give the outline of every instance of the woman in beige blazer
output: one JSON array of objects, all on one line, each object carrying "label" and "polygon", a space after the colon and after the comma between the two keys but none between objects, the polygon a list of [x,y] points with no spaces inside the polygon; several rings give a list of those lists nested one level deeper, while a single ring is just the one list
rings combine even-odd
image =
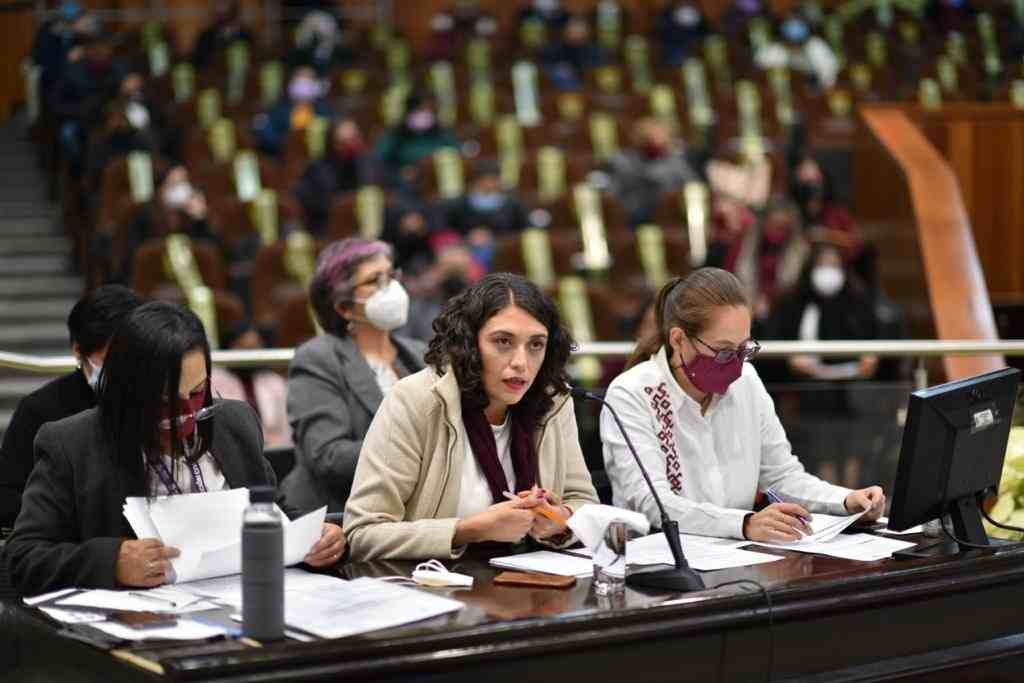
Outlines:
[{"label": "woman in beige blazer", "polygon": [[514,274],[492,274],[449,302],[434,324],[435,335],[424,358],[430,367],[398,382],[384,399],[365,437],[344,517],[352,558],[458,558],[469,544],[488,541],[518,542],[528,535],[545,544],[559,546],[573,541],[568,529],[550,518],[568,518],[582,504],[598,502],[581,450],[565,367],[573,345],[554,304],[531,282]]}]

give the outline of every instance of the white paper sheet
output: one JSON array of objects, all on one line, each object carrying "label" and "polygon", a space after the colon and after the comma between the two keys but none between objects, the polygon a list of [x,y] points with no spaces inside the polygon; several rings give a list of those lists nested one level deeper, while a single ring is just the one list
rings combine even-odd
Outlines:
[{"label": "white paper sheet", "polygon": [[587,577],[593,575],[593,563],[592,559],[556,552],[543,550],[516,555],[494,558],[489,561],[492,566],[515,571],[534,572],[563,576]]},{"label": "white paper sheet", "polygon": [[[191,593],[166,586],[157,588],[132,590],[128,591],[98,589],[85,591],[58,601],[54,604],[64,607],[82,607],[107,610],[142,611],[181,613],[200,601],[199,597]],[[216,607],[208,604],[207,609]]]},{"label": "white paper sheet", "polygon": [[[241,530],[244,511],[250,501],[247,487],[222,491],[160,497],[154,500],[138,497],[126,498],[122,512],[139,538],[159,538],[165,545],[179,549],[180,556],[171,560],[176,584],[207,578],[241,573]],[[299,563],[319,538],[326,513],[326,506],[297,519],[284,522],[285,566]]]},{"label": "white paper sheet", "polygon": [[901,550],[915,546],[916,543],[862,533],[843,535],[824,542],[770,546],[794,551],[826,555],[839,558],[861,561],[875,561],[891,557],[892,553]]},{"label": "white paper sheet", "polygon": [[896,536],[916,534],[923,533],[923,525],[918,525],[907,529],[903,531],[898,531],[887,528],[888,518],[883,516],[878,519],[879,524],[886,525],[886,528],[874,529],[878,533]]},{"label": "white paper sheet", "polygon": [[[191,582],[177,586],[182,590],[239,608],[242,602],[241,575],[233,575]],[[301,569],[292,568],[285,570],[284,575],[286,596],[301,593],[315,594],[321,591],[327,591],[336,586],[338,582],[343,580],[337,577],[309,572]]]},{"label": "white paper sheet", "polygon": [[33,596],[23,598],[24,603],[29,606],[34,606],[40,603],[66,595],[80,590],[76,588],[67,588]]},{"label": "white paper sheet", "polygon": [[371,578],[361,578],[349,581],[334,579],[331,586],[313,591],[287,591],[285,598],[285,620],[287,624],[323,638],[339,638],[420,621],[463,609],[463,603],[413,588],[409,588]]},{"label": "white paper sheet", "polygon": [[837,516],[820,513],[814,513],[810,523],[813,533],[804,536],[799,540],[783,544],[759,544],[774,547],[790,547],[802,545],[808,545],[826,542],[834,538],[862,517],[866,513],[862,511],[851,515]]},{"label": "white paper sheet", "polygon": [[186,619],[179,619],[175,625],[165,627],[145,629],[135,629],[113,622],[108,621],[93,623],[89,625],[114,637],[129,640],[161,639],[184,640],[195,640],[211,638],[229,632],[226,628],[221,627]]},{"label": "white paper sheet", "polygon": [[[709,537],[681,534],[682,549],[691,568],[702,571],[707,571],[760,564],[782,560],[781,556],[744,550],[737,546],[745,545],[749,542],[732,539],[720,539]],[[629,541],[627,545],[627,561],[630,566],[665,565],[674,565],[674,560],[666,538],[662,532]]]},{"label": "white paper sheet", "polygon": [[105,614],[75,610],[68,610],[50,607],[40,607],[39,609],[52,618],[63,623],[73,624],[90,623],[103,621],[107,618]]}]

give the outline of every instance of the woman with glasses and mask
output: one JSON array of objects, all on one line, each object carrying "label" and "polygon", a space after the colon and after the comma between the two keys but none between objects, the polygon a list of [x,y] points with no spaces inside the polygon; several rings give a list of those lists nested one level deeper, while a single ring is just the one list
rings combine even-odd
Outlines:
[{"label": "woman with glasses and mask", "polygon": [[[731,272],[704,267],[683,278],[674,278],[662,288],[655,303],[657,322],[655,334],[639,341],[628,370],[611,383],[605,399],[616,409],[667,510],[684,533],[778,543],[796,540],[813,528],[812,511],[843,515],[866,510],[865,519],[874,521],[884,510],[885,496],[878,486],[855,491],[830,484],[807,473],[792,451],[772,401],[753,366],[747,363],[761,347],[751,338],[751,308],[741,283]],[[605,463],[616,505],[644,513],[655,525],[661,520],[657,507],[608,409],[603,410],[600,423]],[[752,512],[759,490],[778,500],[758,512]]]},{"label": "woman with glasses and mask", "polygon": [[470,545],[485,543],[518,543],[528,535],[546,545],[561,547],[573,542],[572,533],[558,521],[567,519],[581,506],[598,500],[583,458],[565,369],[573,344],[554,304],[532,283],[519,275],[493,273],[447,302],[435,325],[426,360],[431,367],[399,382],[385,399],[365,439],[345,517],[355,559],[459,558]]},{"label": "woman with glasses and mask", "polygon": [[[20,514],[5,549],[14,586],[27,595],[68,587],[92,588],[153,587],[173,580],[172,560],[180,549],[163,546],[158,539],[136,539],[121,512],[126,496],[152,497],[218,491],[231,488],[277,485],[272,468],[263,455],[262,435],[255,412],[244,402],[212,400],[209,384],[210,349],[202,324],[192,312],[174,304],[155,302],[136,307],[119,327],[111,341],[100,382],[98,407],[42,427],[35,442],[35,466],[27,483]],[[339,562],[346,546],[339,526],[325,523],[321,537],[304,560],[317,568]],[[284,511],[292,511],[280,498]]]},{"label": "woman with glasses and mask", "polygon": [[393,332],[407,322],[410,298],[400,282],[401,272],[394,268],[393,248],[383,242],[351,238],[328,245],[320,255],[310,287],[310,302],[323,333],[298,348],[289,369],[287,410],[296,446],[296,465],[281,485],[290,502],[302,510],[311,510],[327,504],[330,512],[342,512],[349,494],[363,439],[383,398],[399,378],[423,369],[424,344]]}]

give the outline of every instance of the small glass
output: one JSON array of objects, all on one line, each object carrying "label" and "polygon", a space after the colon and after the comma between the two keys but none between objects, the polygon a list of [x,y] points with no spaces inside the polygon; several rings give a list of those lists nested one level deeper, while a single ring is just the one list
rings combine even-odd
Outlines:
[{"label": "small glass", "polygon": [[593,557],[593,585],[596,596],[604,596],[622,594],[625,590],[626,566],[626,545],[628,537],[626,523],[619,521],[614,521],[609,524]]}]

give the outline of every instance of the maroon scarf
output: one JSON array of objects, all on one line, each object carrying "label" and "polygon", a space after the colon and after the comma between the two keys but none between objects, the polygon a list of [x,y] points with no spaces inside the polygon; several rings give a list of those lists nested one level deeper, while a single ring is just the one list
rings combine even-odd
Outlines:
[{"label": "maroon scarf", "polygon": [[495,504],[505,501],[504,491],[518,492],[531,489],[537,482],[537,464],[533,441],[533,429],[534,421],[518,411],[510,409],[511,430],[510,439],[510,453],[516,480],[514,489],[510,488],[503,469],[500,463],[493,431],[482,409],[471,407],[463,400],[462,405],[462,419],[472,451],[488,483]]}]

